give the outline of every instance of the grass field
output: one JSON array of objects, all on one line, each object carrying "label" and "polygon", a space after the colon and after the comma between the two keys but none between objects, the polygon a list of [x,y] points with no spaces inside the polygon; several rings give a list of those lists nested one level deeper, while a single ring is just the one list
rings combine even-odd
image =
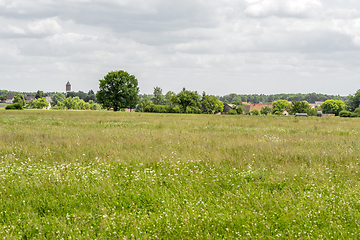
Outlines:
[{"label": "grass field", "polygon": [[127,239],[149,238],[154,239],[222,239],[226,238],[271,239],[277,238],[290,239],[300,238],[327,239],[360,239],[360,217],[360,158],[360,119],[330,118],[304,118],[263,116],[232,116],[120,113],[100,111],[54,111],[38,110],[10,111],[0,110],[1,137],[0,145],[0,237],[7,239],[110,239],[114,238]]}]

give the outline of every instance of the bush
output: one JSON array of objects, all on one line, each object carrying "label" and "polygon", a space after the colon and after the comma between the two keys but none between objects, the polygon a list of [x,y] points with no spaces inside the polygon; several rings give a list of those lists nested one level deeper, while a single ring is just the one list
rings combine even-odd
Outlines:
[{"label": "bush", "polygon": [[201,114],[201,110],[197,108],[193,107],[189,107],[189,105],[186,109],[186,113],[197,114]]},{"label": "bush", "polygon": [[260,111],[258,109],[254,109],[250,111],[250,114],[253,115],[260,115]]},{"label": "bush", "polygon": [[235,109],[231,109],[226,113],[229,115],[237,115],[238,114],[236,110]]},{"label": "bush", "polygon": [[239,105],[236,109],[237,114],[243,114],[244,111],[242,107],[240,106]]},{"label": "bush", "polygon": [[357,107],[354,111],[354,113],[357,113],[360,117],[360,106],[358,109]]},{"label": "bush", "polygon": [[360,116],[356,113],[355,112],[351,113],[350,117],[358,117]]},{"label": "bush", "polygon": [[23,107],[21,103],[15,103],[13,104],[8,105],[4,108],[7,110],[23,110]]},{"label": "bush", "polygon": [[341,117],[350,117],[351,115],[351,113],[347,111],[344,110],[340,112],[339,115]]},{"label": "bush", "polygon": [[[170,106],[164,105],[159,105],[149,104],[144,109],[143,108],[144,112],[159,113],[179,113],[181,112],[179,107],[174,107],[174,108]],[[192,112],[186,112],[189,113],[194,113]]]}]

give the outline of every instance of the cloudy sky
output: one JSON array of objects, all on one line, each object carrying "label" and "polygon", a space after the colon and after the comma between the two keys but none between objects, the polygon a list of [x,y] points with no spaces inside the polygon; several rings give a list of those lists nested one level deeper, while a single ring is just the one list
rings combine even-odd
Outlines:
[{"label": "cloudy sky", "polygon": [[346,95],[354,93],[360,86],[360,0],[184,0],[180,1],[162,0],[104,0],[100,1],[88,0],[0,0],[0,89],[23,91],[57,91],[64,92],[66,82],[70,81],[74,91],[98,90],[98,80],[103,78],[109,71],[124,70],[137,77],[141,93],[152,93],[153,87],[160,86],[165,94],[169,90],[179,92],[184,87],[190,90],[205,91],[209,94],[220,95],[231,93],[304,93],[313,92]]}]

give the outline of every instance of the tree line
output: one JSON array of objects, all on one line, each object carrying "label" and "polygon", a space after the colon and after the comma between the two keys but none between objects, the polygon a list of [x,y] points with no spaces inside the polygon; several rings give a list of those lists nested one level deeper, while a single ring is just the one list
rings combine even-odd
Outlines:
[{"label": "tree line", "polygon": [[[346,97],[338,95],[332,95],[311,93],[307,94],[272,94],[274,95],[254,94],[247,95],[234,93],[223,96],[219,96],[207,95],[204,91],[201,96],[197,91],[191,91],[184,88],[177,94],[171,91],[163,95],[161,87],[155,87],[153,94],[149,95],[144,94],[140,96],[139,91],[138,82],[135,76],[121,70],[108,73],[102,80],[99,80],[99,91],[95,94],[91,89],[87,94],[81,91],[77,93],[73,92],[69,92],[65,95],[61,93],[55,93],[52,95],[53,103],[53,109],[83,109],[96,110],[101,108],[117,111],[128,108],[131,108],[138,112],[180,113],[211,114],[223,112],[225,106],[230,103],[233,104],[227,114],[248,114],[257,115],[282,114],[286,109],[290,114],[299,113],[307,113],[315,116],[320,106],[312,108],[308,102],[325,101],[320,107],[324,113],[339,115],[344,115],[355,116],[360,110],[360,89],[353,95]],[[259,110],[255,109],[249,112],[244,112],[243,102],[250,103],[257,103],[264,102],[271,103],[273,107],[266,106]],[[46,103],[43,100],[44,94],[41,90],[35,93],[35,100],[29,103],[29,107],[37,107],[42,106]],[[14,101],[19,102],[24,101],[19,94]]]}]

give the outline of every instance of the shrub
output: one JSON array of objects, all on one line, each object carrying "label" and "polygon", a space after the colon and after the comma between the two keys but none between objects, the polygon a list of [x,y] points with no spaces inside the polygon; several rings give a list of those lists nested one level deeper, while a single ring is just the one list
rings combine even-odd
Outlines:
[{"label": "shrub", "polygon": [[355,113],[357,113],[360,117],[360,107],[359,107],[355,109],[354,112]]},{"label": "shrub", "polygon": [[239,105],[236,109],[237,114],[243,114],[244,111],[242,107],[240,106]]},{"label": "shrub", "polygon": [[351,116],[350,112],[344,110],[340,112],[339,115],[341,117],[350,117]]},{"label": "shrub", "polygon": [[190,108],[189,105],[186,109],[186,113],[197,114],[201,114],[201,110],[197,108],[191,106]]},{"label": "shrub", "polygon": [[23,105],[22,107],[21,103],[13,103],[15,104],[10,104],[5,107],[6,110],[23,110]]},{"label": "shrub", "polygon": [[353,112],[350,114],[350,117],[359,117],[359,115],[357,113]]},{"label": "shrub", "polygon": [[237,111],[235,109],[231,109],[226,113],[229,115],[237,115]]},{"label": "shrub", "polygon": [[258,109],[254,109],[250,111],[250,114],[253,115],[260,115],[260,111]]}]

